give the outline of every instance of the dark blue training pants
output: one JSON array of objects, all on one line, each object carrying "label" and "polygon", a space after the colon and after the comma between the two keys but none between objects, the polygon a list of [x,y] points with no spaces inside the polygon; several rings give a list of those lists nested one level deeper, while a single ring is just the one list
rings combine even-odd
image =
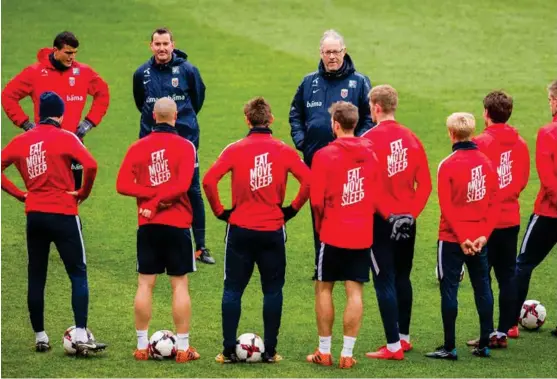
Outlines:
[{"label": "dark blue training pants", "polygon": [[205,211],[200,182],[200,172],[198,163],[196,163],[191,185],[187,193],[192,206],[193,216],[192,228],[197,251],[205,246],[205,229],[206,225],[205,220]]}]

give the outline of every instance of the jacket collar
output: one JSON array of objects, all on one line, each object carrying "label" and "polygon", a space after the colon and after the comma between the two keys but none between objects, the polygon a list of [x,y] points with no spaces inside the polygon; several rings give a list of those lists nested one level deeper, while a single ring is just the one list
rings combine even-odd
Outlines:
[{"label": "jacket collar", "polygon": [[159,123],[152,127],[152,132],[156,132],[169,133],[177,134],[177,132],[176,128],[169,124],[165,123]]},{"label": "jacket collar", "polygon": [[453,152],[457,151],[458,150],[473,150],[478,149],[477,144],[471,141],[463,141],[461,142],[456,142],[452,147]]},{"label": "jacket collar", "polygon": [[62,71],[62,72],[66,71],[71,67],[68,67],[62,64],[62,63],[55,59],[54,54],[55,53],[50,53],[48,57],[51,64],[57,71]]},{"label": "jacket collar", "polygon": [[61,128],[61,124],[53,119],[51,118],[46,118],[41,120],[40,119],[39,125],[50,125],[59,128]]},{"label": "jacket collar", "polygon": [[270,128],[266,127],[259,126],[255,126],[248,132],[248,136],[255,135],[270,135],[272,134],[272,130]]},{"label": "jacket collar", "polygon": [[343,64],[339,70],[332,72],[327,72],[324,65],[322,60],[320,60],[318,68],[320,75],[327,79],[343,79],[354,73],[355,69],[354,64],[349,54],[345,54]]}]

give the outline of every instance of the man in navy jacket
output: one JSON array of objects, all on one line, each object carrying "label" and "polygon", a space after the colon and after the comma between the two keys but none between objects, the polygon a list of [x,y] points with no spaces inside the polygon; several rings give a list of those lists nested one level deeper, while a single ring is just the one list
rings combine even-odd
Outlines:
[{"label": "man in navy jacket", "polygon": [[[331,127],[331,117],[328,110],[331,105],[338,101],[344,101],[352,103],[358,108],[359,120],[354,133],[358,137],[373,126],[368,98],[368,94],[371,89],[371,84],[368,77],[356,71],[351,57],[347,54],[343,38],[337,31],[329,30],[324,33],[320,43],[320,50],[321,58],[318,71],[306,75],[298,88],[291,105],[289,119],[291,127],[291,135],[296,148],[303,153],[305,163],[311,167],[313,156],[320,149],[328,145],[334,138]],[[314,228],[314,237],[315,251],[319,252],[320,242]]]},{"label": "man in navy jacket", "polygon": [[[153,111],[154,104],[159,98],[168,97],[176,102],[178,110],[176,126],[179,135],[191,141],[197,150],[199,146],[199,127],[197,119],[197,115],[202,108],[205,96],[205,86],[198,69],[187,61],[187,54],[174,48],[174,43],[171,31],[165,28],[159,28],[152,33],[151,42],[151,49],[154,55],[136,70],[133,76],[133,93],[136,106],[141,113],[139,139],[149,134],[154,126]],[[205,213],[199,178],[199,168],[197,162],[191,186],[188,193],[193,210],[193,230],[196,246],[196,258],[204,263],[215,264],[214,260],[205,246]]]}]

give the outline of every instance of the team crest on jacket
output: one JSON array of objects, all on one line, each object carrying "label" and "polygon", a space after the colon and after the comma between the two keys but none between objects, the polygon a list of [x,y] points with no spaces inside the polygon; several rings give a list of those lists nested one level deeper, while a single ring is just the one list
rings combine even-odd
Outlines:
[{"label": "team crest on jacket", "polygon": [[348,89],[341,89],[341,96],[343,99],[347,97],[348,95]]},{"label": "team crest on jacket", "polygon": [[80,68],[78,67],[74,67],[72,70],[73,75],[78,76],[80,75]]},{"label": "team crest on jacket", "polygon": [[179,85],[179,79],[177,78],[172,78],[172,79],[171,83],[173,87],[178,87]]},{"label": "team crest on jacket", "polygon": [[69,77],[69,85],[73,87],[74,85],[75,87],[75,77]]},{"label": "team crest on jacket", "polygon": [[180,72],[179,68],[177,65],[176,67],[172,67],[172,74],[179,74]]}]

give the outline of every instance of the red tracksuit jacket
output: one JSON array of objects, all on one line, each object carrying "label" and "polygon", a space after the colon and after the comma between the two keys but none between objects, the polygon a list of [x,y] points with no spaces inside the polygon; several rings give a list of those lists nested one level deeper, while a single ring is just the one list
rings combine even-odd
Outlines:
[{"label": "red tracksuit jacket", "polygon": [[377,157],[385,186],[384,198],[392,212],[398,214],[409,213],[416,219],[425,207],[432,190],[431,178],[426,154],[422,144],[415,134],[409,129],[393,120],[383,121],[362,135],[362,137],[367,138],[373,142],[373,149]]},{"label": "red tracksuit jacket", "polygon": [[317,152],[313,158],[310,197],[315,219],[315,225],[321,241],[326,244],[341,248],[352,249],[361,249],[370,248],[373,242],[373,217],[376,210],[384,216],[390,213],[384,209],[378,207],[385,204],[382,179],[378,162],[373,151],[373,144],[367,138],[352,137],[338,138]]},{"label": "red tracksuit jacket", "polygon": [[277,139],[272,137],[270,128],[253,128],[246,137],[227,146],[206,174],[203,180],[203,187],[213,212],[217,217],[225,210],[220,200],[218,190],[218,183],[225,174],[231,171],[232,201],[233,211],[229,220],[229,224],[252,230],[265,231],[272,231],[281,228],[284,224],[284,218],[280,208],[284,202],[288,173],[292,173],[300,183],[300,188],[295,198],[291,204],[295,210],[299,210],[309,198],[309,192],[310,172],[308,167],[304,164],[294,149]]},{"label": "red tracksuit jacket", "polygon": [[492,166],[490,159],[484,154],[479,151],[476,144],[472,142],[460,142],[453,145],[453,153],[440,163],[438,171],[438,193],[441,212],[439,231],[439,240],[461,244],[468,239],[473,242],[481,236],[489,237],[499,217],[499,202],[497,198],[498,184],[496,173]]},{"label": "red tracksuit jacket", "polygon": [[[95,160],[75,135],[52,125],[39,124],[34,129],[15,137],[1,152],[2,168],[2,189],[25,203],[25,211],[62,214],[67,215],[78,215],[77,199],[66,191],[74,191],[75,186],[74,177],[70,168],[72,160],[79,161],[83,165],[84,175],[82,188],[79,192],[81,198],[85,198],[90,194],[97,172],[97,164]],[[27,189],[27,196],[11,182],[3,172],[10,164],[14,164],[20,173]]]},{"label": "red tracksuit jacket", "polygon": [[65,102],[65,111],[62,124],[62,128],[71,132],[75,133],[78,125],[82,118],[82,113],[87,100],[87,95],[94,96],[91,108],[85,117],[95,125],[99,124],[106,113],[109,105],[109,90],[105,81],[94,71],[88,65],[74,61],[73,66],[64,71],[56,70],[49,60],[49,55],[53,48],[44,48],[38,51],[37,62],[27,67],[9,82],[4,89],[1,96],[2,105],[7,115],[15,125],[20,126],[30,118],[24,112],[19,103],[24,97],[31,96],[34,106],[34,122],[39,123],[39,99],[41,94],[46,91],[55,91]]},{"label": "red tracksuit jacket", "polygon": [[[187,193],[192,181],[196,160],[196,153],[194,145],[186,139],[178,135],[173,126],[158,123],[153,129],[152,133],[131,145],[124,159],[119,171],[117,181],[117,190],[120,194],[137,198],[138,209],[146,208],[157,212],[149,220],[138,214],[138,225],[159,224],[183,228],[191,228],[192,216],[192,209]],[[165,209],[157,208],[160,203],[171,203],[170,207]]]},{"label": "red tracksuit jacket", "polygon": [[490,158],[493,168],[497,171],[499,192],[497,197],[500,202],[500,217],[496,224],[495,228],[506,228],[520,225],[520,207],[518,199],[520,194],[525,188],[528,182],[530,171],[530,159],[528,147],[524,139],[520,137],[516,129],[509,125],[505,124],[493,124],[485,129],[483,133],[473,139],[481,151]]},{"label": "red tracksuit jacket", "polygon": [[536,145],[536,164],[537,170],[540,180],[540,189],[535,204],[534,213],[538,215],[557,218],[557,114],[553,118],[553,122],[541,128],[538,133]]}]

